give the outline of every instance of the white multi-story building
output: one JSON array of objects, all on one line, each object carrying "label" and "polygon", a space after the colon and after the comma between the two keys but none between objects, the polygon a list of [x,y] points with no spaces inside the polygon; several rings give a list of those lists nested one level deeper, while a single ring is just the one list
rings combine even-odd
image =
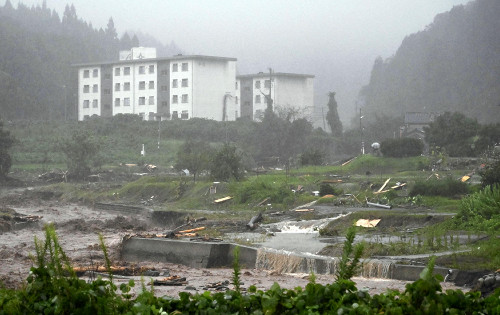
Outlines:
[{"label": "white multi-story building", "polygon": [[78,121],[94,115],[109,117],[118,114],[138,114],[146,120],[175,118],[186,119],[197,117],[218,120],[235,120],[239,115],[239,107],[236,103],[234,80],[236,72],[236,59],[232,58],[194,55],[187,56],[179,55],[167,58],[157,58],[155,48],[136,47],[130,50],[120,52],[120,60],[115,62],[79,64],[75,65],[78,69]]},{"label": "white multi-story building", "polygon": [[83,120],[93,115],[108,117],[118,114],[138,114],[146,120],[165,119],[189,119],[193,117],[212,119],[220,121],[235,120],[239,117],[246,117],[257,120],[261,118],[267,106],[267,97],[273,99],[273,110],[282,109],[292,109],[303,117],[309,117],[313,111],[314,101],[313,75],[285,73],[262,73],[236,76],[236,58],[193,55],[178,55],[166,58],[156,58],[156,48],[135,47],[128,51],[120,51],[120,60],[113,62],[90,63],[74,65],[78,70],[78,120]]},{"label": "white multi-story building", "polygon": [[314,106],[314,96],[313,75],[286,73],[265,73],[261,72],[256,74],[240,75],[236,77],[236,91],[237,101],[240,105],[242,117],[248,117],[256,120],[260,120],[267,106],[269,96],[272,100],[273,110],[281,109],[297,111],[300,116],[308,118],[311,116]]}]

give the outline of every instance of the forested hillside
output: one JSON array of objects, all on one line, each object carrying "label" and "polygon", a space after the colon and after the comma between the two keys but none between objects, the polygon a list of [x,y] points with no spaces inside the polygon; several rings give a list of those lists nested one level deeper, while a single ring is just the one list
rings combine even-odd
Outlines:
[{"label": "forested hillside", "polygon": [[[75,69],[70,66],[73,64],[94,61],[104,61],[117,59],[119,50],[129,48],[140,44],[137,36],[126,33],[119,37],[111,17],[105,29],[95,29],[91,24],[79,18],[73,5],[67,5],[62,17],[47,7],[44,1],[40,6],[28,7],[21,3],[15,8],[8,0],[0,10],[0,116],[4,119],[59,119],[75,117],[76,91],[77,78]],[[176,50],[175,44],[164,46],[148,37],[148,42],[156,43],[162,52],[171,47]]]},{"label": "forested hillside", "polygon": [[500,116],[500,0],[476,0],[464,6],[457,6],[448,12],[437,15],[432,23],[424,30],[406,37],[394,56],[386,60],[377,59],[373,67],[369,84],[362,89],[359,96],[365,100],[365,112],[370,113],[381,113],[400,117],[405,111],[459,111],[470,117],[476,117],[481,123],[499,122]]}]

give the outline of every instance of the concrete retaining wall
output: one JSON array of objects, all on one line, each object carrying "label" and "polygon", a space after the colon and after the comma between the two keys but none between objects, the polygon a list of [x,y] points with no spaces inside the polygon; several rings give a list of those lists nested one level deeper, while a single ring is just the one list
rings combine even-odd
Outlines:
[{"label": "concrete retaining wall", "polygon": [[[143,238],[131,238],[123,242],[121,257],[126,261],[149,261],[175,263],[197,268],[211,268],[232,267],[234,250],[237,245],[240,249],[239,261],[242,268],[253,268],[275,270],[279,272],[300,273],[334,274],[338,265],[339,258],[314,255],[306,255],[269,249],[260,249],[228,243],[212,242],[201,242],[160,238],[149,239]],[[366,277],[372,277],[414,281],[418,279],[420,274],[425,267],[421,266],[395,264],[389,260],[368,259],[364,261],[360,275]],[[465,273],[454,270],[449,280],[454,281],[464,277]],[[434,273],[446,276],[449,269],[435,266]]]}]

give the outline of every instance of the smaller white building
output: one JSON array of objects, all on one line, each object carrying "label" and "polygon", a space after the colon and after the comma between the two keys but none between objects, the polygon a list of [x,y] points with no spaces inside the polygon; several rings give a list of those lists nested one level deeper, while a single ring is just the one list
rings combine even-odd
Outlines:
[{"label": "smaller white building", "polygon": [[273,110],[290,110],[297,111],[301,117],[310,118],[313,112],[314,104],[314,75],[286,73],[265,73],[261,72],[256,74],[241,75],[237,76],[235,89],[236,88],[237,101],[240,105],[242,117],[248,117],[254,120],[260,120],[262,117],[268,105],[268,98],[272,99],[272,104]]}]

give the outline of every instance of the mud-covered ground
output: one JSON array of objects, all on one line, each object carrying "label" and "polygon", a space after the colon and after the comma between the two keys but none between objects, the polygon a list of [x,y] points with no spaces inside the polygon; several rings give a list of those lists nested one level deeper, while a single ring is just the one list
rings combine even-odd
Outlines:
[{"label": "mud-covered ground", "polygon": [[[24,189],[2,189],[0,196],[0,208],[11,208],[19,215],[41,216],[40,221],[12,226],[12,230],[0,233],[0,280],[7,287],[20,287],[25,280],[32,265],[30,256],[35,254],[34,237],[44,241],[43,225],[49,223],[54,223],[62,247],[75,266],[88,268],[103,264],[103,255],[99,245],[98,233],[102,234],[114,265],[135,269],[144,266],[158,273],[142,277],[149,284],[150,279],[159,280],[169,276],[178,276],[186,279],[181,286],[155,286],[154,290],[159,295],[177,296],[180,291],[197,292],[221,290],[231,287],[232,269],[197,269],[174,264],[151,262],[131,263],[120,260],[120,244],[124,235],[149,233],[162,234],[170,227],[154,227],[145,214],[125,214],[111,210],[101,210],[75,204],[62,203],[53,198],[32,198],[33,194],[26,194]],[[253,285],[262,290],[269,289],[275,281],[285,288],[291,288],[307,285],[309,274],[277,274],[268,270],[245,269],[242,272],[243,289]],[[359,288],[367,288],[371,294],[380,293],[388,289],[404,290],[405,281],[378,279],[354,278]],[[330,275],[317,275],[317,283],[331,283],[335,279]],[[113,280],[118,283],[128,281],[131,276],[118,276]],[[133,276],[137,283],[135,291],[140,289],[141,276]],[[455,288],[452,284],[443,283],[444,289]],[[83,277],[89,277],[88,273]]]}]

